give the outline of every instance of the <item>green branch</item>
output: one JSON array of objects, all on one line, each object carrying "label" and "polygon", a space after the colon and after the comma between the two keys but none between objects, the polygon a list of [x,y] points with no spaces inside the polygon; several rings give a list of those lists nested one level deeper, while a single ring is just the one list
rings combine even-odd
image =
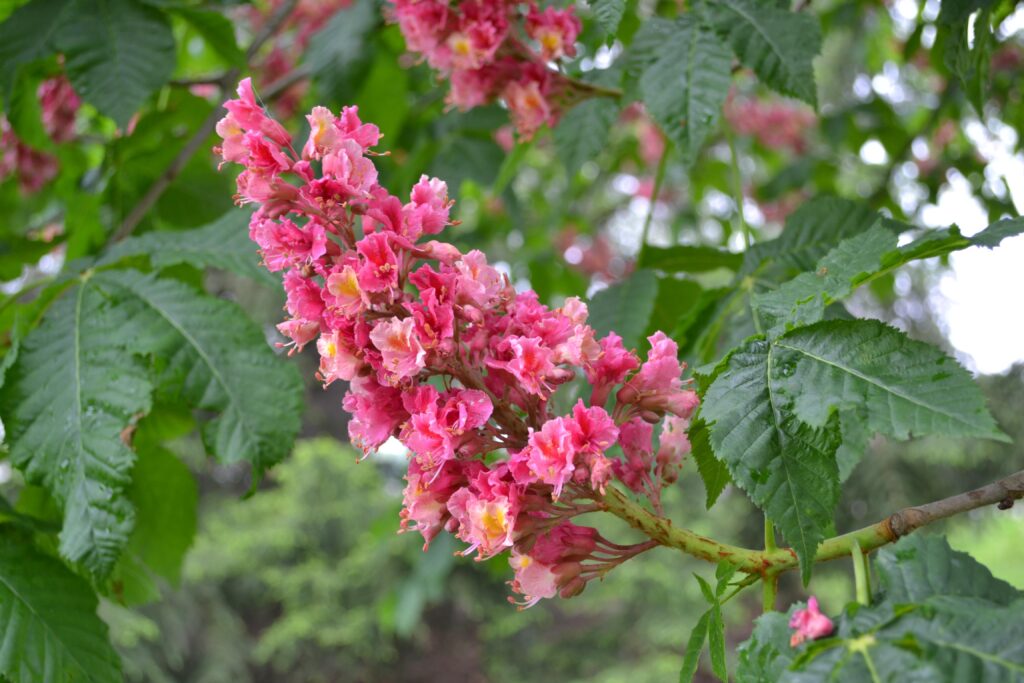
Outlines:
[{"label": "green branch", "polygon": [[[978,508],[996,504],[1001,509],[1007,509],[1024,496],[1024,469],[1014,474],[980,488],[919,506],[910,507],[895,513],[873,525],[823,541],[816,550],[815,563],[851,556],[855,542],[865,554],[893,542],[917,529],[942,519]],[[744,572],[770,577],[796,568],[799,564],[795,552],[789,548],[755,550],[723,543],[686,529],[673,526],[671,520],[657,516],[616,489],[610,487],[606,494],[597,499],[605,510],[615,515],[660,544],[714,563],[724,560]]]}]

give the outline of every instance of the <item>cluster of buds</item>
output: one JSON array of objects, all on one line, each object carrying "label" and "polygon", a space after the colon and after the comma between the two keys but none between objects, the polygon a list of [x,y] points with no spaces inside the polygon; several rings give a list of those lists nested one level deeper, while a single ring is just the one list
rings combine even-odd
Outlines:
[{"label": "cluster of buds", "polygon": [[[37,192],[57,175],[59,167],[57,157],[32,148],[17,136],[6,117],[0,114],[0,182],[12,175],[16,175],[21,191],[27,194]],[[79,98],[65,77],[55,77],[42,82],[36,92],[41,106],[43,129],[54,143],[67,142],[75,137],[74,122],[81,103]]]},{"label": "cluster of buds", "polygon": [[724,109],[724,114],[729,124],[737,134],[754,137],[760,144],[769,149],[800,154],[805,153],[807,142],[806,137],[807,131],[812,129],[816,119],[815,114],[808,107],[777,100],[767,101],[756,99],[735,99],[731,93]]},{"label": "cluster of buds", "polygon": [[519,4],[505,0],[463,0],[456,5],[444,0],[390,0],[393,4],[389,15],[400,27],[409,50],[419,55],[451,84],[447,100],[450,105],[464,110],[502,99],[510,111],[515,127],[521,136],[528,139],[544,124],[554,124],[559,116],[562,100],[571,93],[573,83],[548,66],[553,62],[576,55],[575,41],[581,30],[581,24],[572,7],[561,9],[551,6],[541,10],[531,1],[524,15]]},{"label": "cluster of buds", "polygon": [[816,597],[810,597],[806,608],[797,610],[793,613],[788,626],[794,630],[790,642],[791,647],[796,647],[808,640],[815,640],[829,636],[834,630],[834,623],[820,611]]},{"label": "cluster of buds", "polygon": [[[271,42],[270,49],[261,57],[255,67],[262,83],[272,84],[294,72],[314,35],[324,27],[336,13],[351,7],[353,0],[299,0],[278,30],[278,37]],[[266,24],[281,11],[286,4],[286,0],[270,0],[266,2],[246,6],[239,9],[254,35],[262,30]],[[298,109],[301,99],[308,89],[308,80],[298,79],[275,97],[275,110],[285,118],[290,118]]]},{"label": "cluster of buds", "polygon": [[[644,362],[612,332],[599,339],[587,322],[587,305],[572,297],[556,310],[543,305],[533,291],[517,292],[478,250],[463,254],[450,243],[427,239],[452,224],[446,184],[423,176],[405,203],[380,186],[371,151],[381,136],[376,126],[361,122],[353,106],[336,115],[320,106],[307,115],[311,132],[300,153],[292,147],[290,135],[258,105],[249,81],[244,80],[217,128],[224,144],[216,150],[225,161],[245,165],[237,180],[238,202],[257,204],[249,229],[268,270],[282,273],[289,318],[278,327],[294,352],[314,342],[320,357],[319,380],[349,382],[342,406],[351,414],[350,440],[367,454],[394,436],[410,450],[401,528],[420,531],[427,544],[444,529],[458,537],[482,560],[510,550],[516,577],[512,584],[528,605],[557,593],[569,595],[651,544],[617,546],[569,519],[601,508],[600,497],[613,479],[650,498],[657,508],[661,488],[675,479],[689,446],[685,429],[699,399],[684,382],[676,344],[661,332],[650,337],[651,349]],[[588,385],[568,415],[553,415],[552,395],[580,375]],[[655,425],[664,424],[660,445],[655,447]]]}]

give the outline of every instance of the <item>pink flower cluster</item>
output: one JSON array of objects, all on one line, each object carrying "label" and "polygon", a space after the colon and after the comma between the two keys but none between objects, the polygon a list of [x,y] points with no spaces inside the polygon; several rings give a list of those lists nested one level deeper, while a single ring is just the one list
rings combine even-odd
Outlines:
[{"label": "pink flower cluster", "polygon": [[808,107],[780,101],[767,101],[755,99],[735,99],[731,93],[724,109],[725,117],[737,134],[755,137],[761,145],[770,149],[782,151],[787,150],[795,154],[805,153],[807,144],[806,135],[816,122],[815,114]]},{"label": "pink flower cluster", "polygon": [[808,640],[816,640],[830,635],[834,629],[833,622],[826,616],[820,612],[817,597],[811,597],[805,609],[796,610],[790,620],[789,627],[795,630],[791,637],[790,646],[795,647]]},{"label": "pink flower cluster", "polygon": [[[0,181],[16,174],[21,191],[27,194],[37,192],[57,175],[59,168],[56,156],[32,148],[19,138],[4,115],[0,115]],[[65,77],[55,77],[42,82],[36,92],[41,106],[43,127],[48,136],[56,143],[67,142],[75,137],[74,125],[76,115],[81,103],[79,98]]]},{"label": "pink flower cluster", "polygon": [[551,62],[576,55],[575,42],[582,26],[572,7],[561,9],[551,6],[541,10],[531,1],[524,16],[519,4],[505,0],[465,0],[454,5],[447,0],[390,0],[393,4],[390,14],[403,33],[409,50],[419,54],[450,83],[448,104],[464,110],[502,99],[508,108],[518,133],[528,139],[544,124],[555,124],[560,112],[560,100],[571,86],[570,82],[548,66]]},{"label": "pink flower cluster", "polygon": [[[423,176],[404,202],[379,185],[371,151],[381,136],[376,126],[361,122],[354,106],[336,115],[321,106],[309,113],[310,135],[298,153],[287,132],[260,107],[246,79],[216,128],[224,142],[217,150],[225,161],[245,165],[237,180],[239,202],[258,204],[249,228],[268,270],[282,272],[289,318],[278,327],[295,351],[314,342],[320,357],[319,380],[349,382],[342,406],[353,416],[348,426],[352,442],[368,453],[395,436],[411,451],[401,527],[419,531],[427,543],[444,529],[460,538],[481,560],[509,550],[517,573],[513,585],[529,605],[546,596],[576,594],[586,582],[651,545],[618,546],[568,519],[600,509],[600,495],[613,479],[658,503],[660,489],[674,480],[689,446],[685,429],[699,399],[684,383],[676,344],[661,332],[650,337],[651,350],[644,362],[613,332],[599,339],[587,322],[587,305],[573,297],[556,310],[541,304],[533,291],[520,292],[476,250],[464,254],[451,244],[429,239],[452,223],[445,182]],[[580,375],[587,381],[587,401],[579,399],[567,415],[552,414],[553,394]],[[658,448],[654,444],[654,425],[665,422]]]}]

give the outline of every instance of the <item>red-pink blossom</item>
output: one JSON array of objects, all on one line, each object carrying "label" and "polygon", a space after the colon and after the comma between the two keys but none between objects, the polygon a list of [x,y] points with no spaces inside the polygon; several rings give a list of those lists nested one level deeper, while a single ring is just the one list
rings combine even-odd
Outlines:
[{"label": "red-pink blossom", "polygon": [[818,602],[816,597],[810,597],[806,608],[795,611],[790,620],[789,627],[795,630],[791,637],[790,643],[793,648],[807,640],[814,640],[828,636],[833,632],[834,628],[833,622],[819,610]]},{"label": "red-pink blossom", "polygon": [[541,50],[541,57],[546,60],[556,60],[566,56],[571,57],[576,55],[574,43],[582,28],[580,20],[576,17],[572,5],[563,10],[550,5],[541,12],[536,5],[531,5],[525,21],[525,28],[528,35],[539,43]]}]

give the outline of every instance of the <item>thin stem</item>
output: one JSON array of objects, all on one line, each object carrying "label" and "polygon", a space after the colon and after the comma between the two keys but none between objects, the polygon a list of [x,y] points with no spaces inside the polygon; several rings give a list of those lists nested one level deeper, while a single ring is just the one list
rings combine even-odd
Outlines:
[{"label": "thin stem", "polygon": [[736,219],[744,241],[744,248],[749,249],[752,243],[750,228],[744,217],[744,198],[742,186],[742,179],[735,142],[730,129],[726,125],[725,136],[730,152],[730,160],[733,196],[736,207]]},{"label": "thin stem", "polygon": [[719,603],[719,605],[724,605],[745,588],[759,581],[762,577],[757,574],[751,574],[746,577],[740,583],[736,584],[734,590],[723,598]]},{"label": "thin stem", "polygon": [[671,142],[666,138],[664,149],[658,164],[648,210],[643,226],[640,245],[640,252],[641,256],[646,247],[650,226],[652,222],[656,205],[662,186],[666,172],[667,164],[667,160],[671,150]]},{"label": "thin stem", "polygon": [[[897,512],[875,524],[822,541],[813,561],[821,562],[849,556],[854,542],[866,553],[893,542],[923,526],[954,515],[985,506],[998,504],[999,509],[1007,509],[1024,496],[1024,470],[975,490]],[[606,494],[597,499],[607,511],[614,514],[659,543],[711,562],[727,561],[742,571],[762,575],[779,574],[798,567],[797,554],[790,548],[778,548],[773,551],[748,549],[720,542],[672,524],[670,520],[656,516],[615,488],[609,488]]]},{"label": "thin stem", "polygon": [[854,540],[851,545],[851,554],[853,562],[856,597],[859,604],[866,605],[870,605],[870,581],[868,573],[869,571],[867,557],[863,552],[858,542]]}]

